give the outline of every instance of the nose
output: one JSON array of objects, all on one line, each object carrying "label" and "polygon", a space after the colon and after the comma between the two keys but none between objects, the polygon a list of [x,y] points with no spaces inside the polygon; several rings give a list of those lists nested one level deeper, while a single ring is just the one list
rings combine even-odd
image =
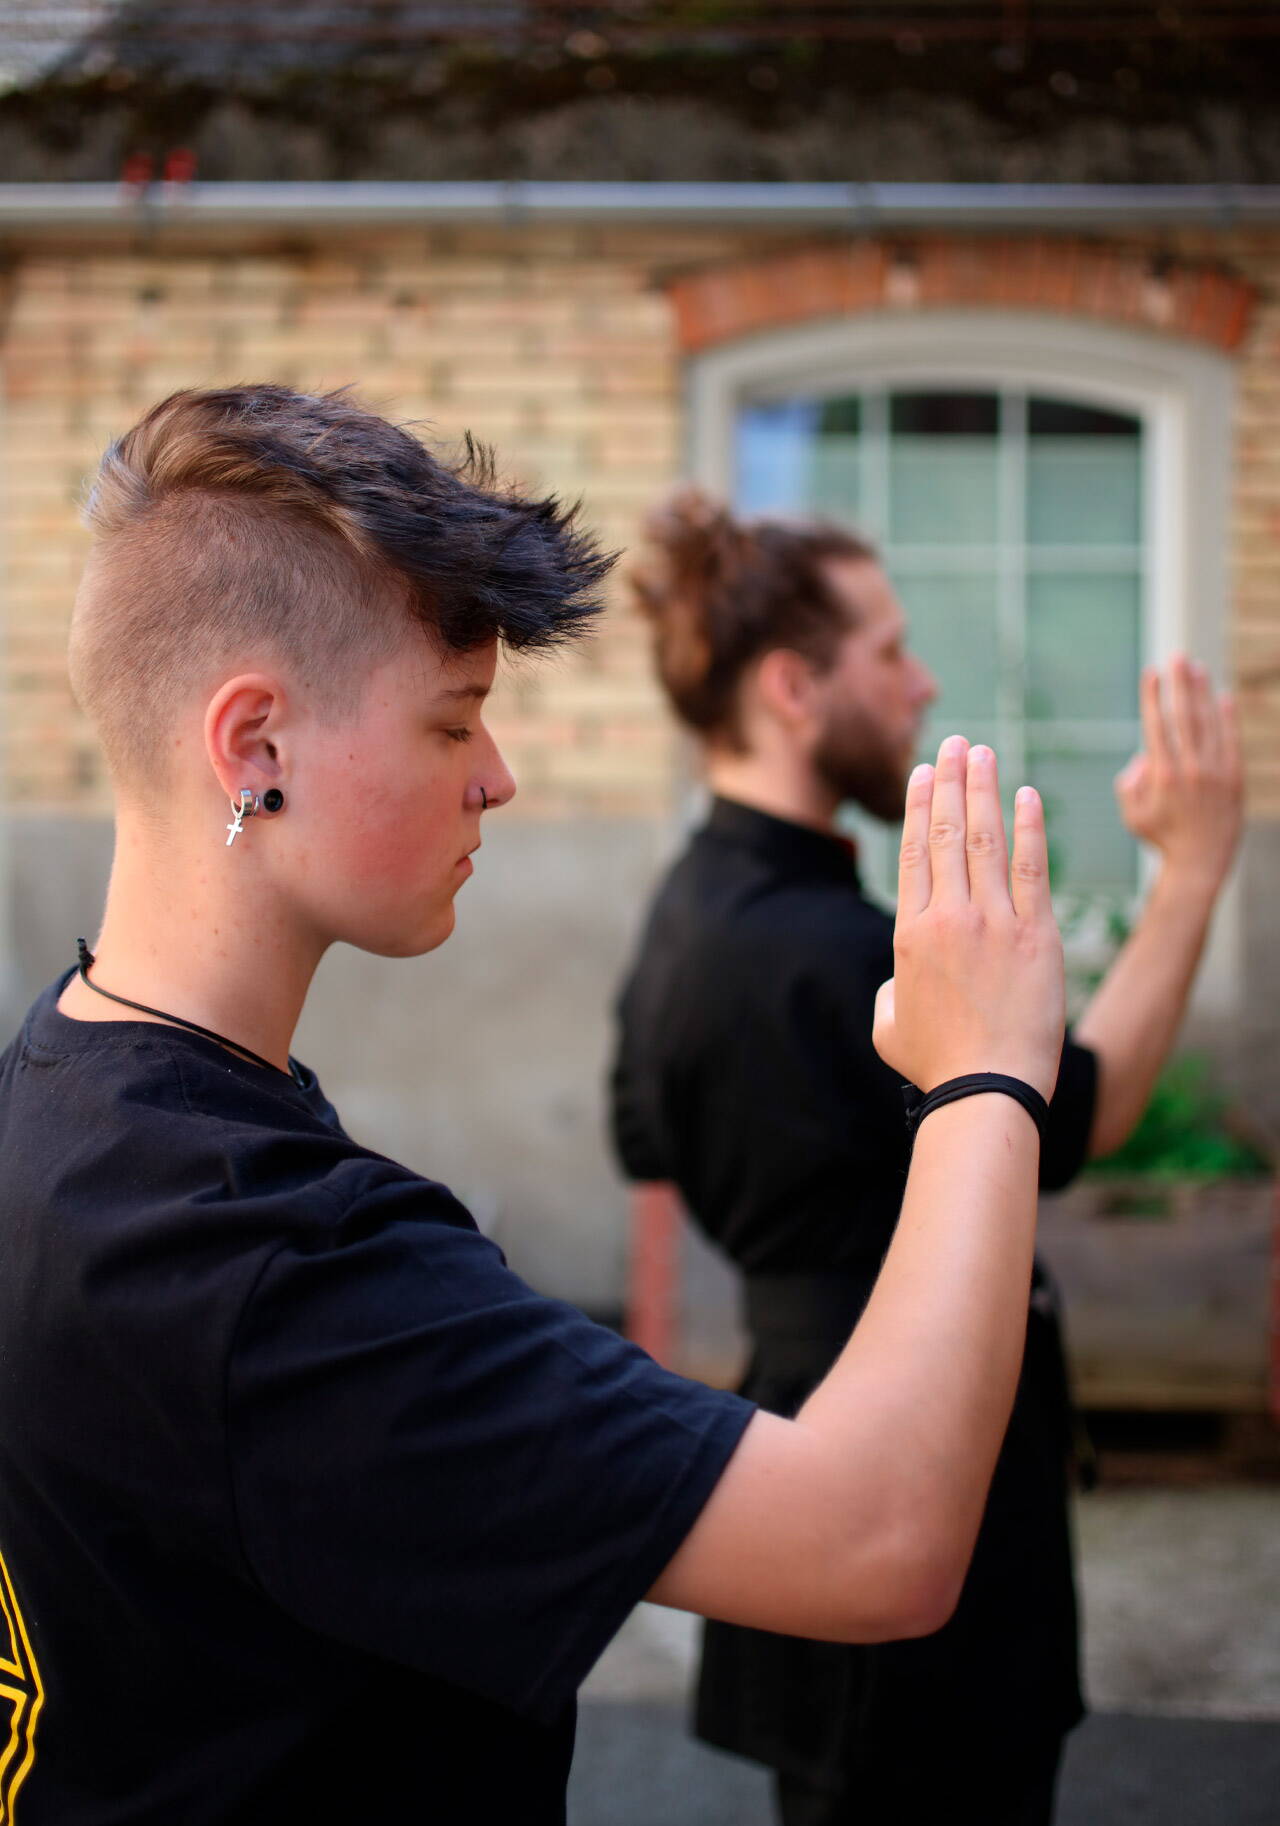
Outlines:
[{"label": "nose", "polygon": [[939,695],[939,685],[935,675],[918,659],[916,665],[918,674],[917,695],[922,704],[928,705],[936,701]]},{"label": "nose", "polygon": [[481,791],[483,809],[492,810],[508,804],[514,797],[517,789],[514,777],[507,766],[497,745],[490,739],[490,754],[477,779],[477,785]]}]

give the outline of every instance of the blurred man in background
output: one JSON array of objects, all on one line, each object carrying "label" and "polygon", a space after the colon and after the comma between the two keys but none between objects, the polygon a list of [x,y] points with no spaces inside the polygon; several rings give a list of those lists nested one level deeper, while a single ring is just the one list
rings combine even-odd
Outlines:
[{"label": "blurred man in background", "polygon": [[[776,1413],[794,1413],[824,1372],[871,1292],[897,1221],[909,1152],[900,1082],[871,1045],[876,988],[893,971],[892,920],[862,894],[854,849],[835,824],[843,802],[896,822],[936,681],[910,649],[903,612],[871,546],[837,526],[735,518],[694,489],[683,491],[651,521],[652,556],[635,583],[652,628],[657,671],[677,716],[696,738],[714,798],[709,816],[659,889],[621,1004],[612,1114],[616,1147],[630,1178],[674,1181],[693,1218],[739,1269],[752,1354],[742,1392]],[[1083,1714],[1067,1497],[1072,1418],[1053,1288],[1039,1263],[1032,1284],[1022,1379],[969,1576],[953,1621],[928,1639],[851,1648],[710,1623],[707,1628],[695,1716],[699,1736],[775,1769],[783,1826],[1021,1826],[1050,1820],[1063,1738]],[[1088,1159],[1113,1152],[1136,1125],[1174,1040],[1242,821],[1241,765],[1231,702],[1215,698],[1203,669],[1177,658],[1163,681],[1149,671],[1142,682],[1143,748],[1116,782],[1126,827],[1158,850],[1161,865],[1141,919],[1065,1044],[1041,1158],[1041,1187],[1064,1187]]]}]

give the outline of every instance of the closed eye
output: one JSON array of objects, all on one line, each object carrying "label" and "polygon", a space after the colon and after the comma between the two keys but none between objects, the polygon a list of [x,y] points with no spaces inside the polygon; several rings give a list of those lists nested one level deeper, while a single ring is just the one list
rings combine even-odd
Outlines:
[{"label": "closed eye", "polygon": [[470,728],[464,726],[446,729],[444,733],[452,740],[458,742],[468,742],[472,736],[472,732]]}]

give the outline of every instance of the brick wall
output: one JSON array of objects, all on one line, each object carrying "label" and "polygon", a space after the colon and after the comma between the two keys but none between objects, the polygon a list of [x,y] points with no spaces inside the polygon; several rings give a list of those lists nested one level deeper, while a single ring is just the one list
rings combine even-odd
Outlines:
[{"label": "brick wall", "polygon": [[[615,230],[465,228],[334,239],[315,247],[30,250],[16,255],[9,277],[3,348],[5,404],[0,443],[8,661],[4,682],[7,795],[17,809],[98,812],[108,803],[94,747],[69,698],[62,661],[67,618],[85,541],[76,521],[79,492],[105,441],[174,387],[268,378],[310,388],[356,383],[364,399],[398,417],[428,420],[447,439],[468,428],[496,444],[508,472],[533,485],[585,496],[587,518],[609,546],[630,546],[645,508],[681,468],[681,350],[834,311],[969,303],[1028,304],[1145,324],[1154,335],[1193,335],[1236,352],[1241,376],[1233,522],[1233,653],[1244,715],[1254,817],[1280,820],[1280,234],[1247,231],[1085,243],[1033,237],[802,249],[779,267],[776,238],[621,226]],[[520,780],[523,816],[661,815],[669,801],[676,747],[649,678],[643,640],[618,588],[602,635],[585,655],[509,672],[496,697],[492,720]]]},{"label": "brick wall", "polygon": [[1280,234],[1240,237],[1232,246],[1233,256],[1255,282],[1257,299],[1240,359],[1231,532],[1232,650],[1249,774],[1249,814],[1255,820],[1280,823]]}]

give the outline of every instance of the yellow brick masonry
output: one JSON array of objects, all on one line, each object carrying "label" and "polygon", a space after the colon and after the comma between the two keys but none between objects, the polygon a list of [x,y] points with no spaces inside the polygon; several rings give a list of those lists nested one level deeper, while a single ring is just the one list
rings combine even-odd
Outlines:
[{"label": "yellow brick masonry", "polygon": [[[366,401],[453,440],[466,428],[496,444],[508,472],[528,484],[584,497],[586,518],[610,547],[633,546],[644,510],[680,472],[683,439],[681,361],[664,275],[749,257],[777,240],[700,230],[459,228],[330,239],[320,246],[18,249],[7,281],[0,458],[3,547],[5,794],[16,809],[100,812],[108,798],[92,741],[69,699],[62,659],[67,619],[85,541],[76,516],[84,479],[107,441],[161,395],[180,386],[269,378],[308,388],[355,384]],[[504,669],[492,717],[523,787],[512,816],[659,815],[669,807],[678,747],[649,677],[645,643],[616,585],[607,622],[590,650],[575,658]],[[1233,654],[1245,714],[1254,816],[1280,819],[1280,236],[1252,233],[1231,238],[1182,236],[1174,251],[1191,259],[1227,261],[1259,294],[1242,349],[1233,516]]]},{"label": "yellow brick masonry", "polygon": [[[1280,821],[1280,234],[1254,233],[1217,250],[1218,259],[1226,253],[1256,287],[1256,301],[1246,342],[1240,350],[1230,532],[1231,592],[1231,658],[1240,705],[1249,781],[1249,814],[1255,821]],[[1214,257],[1212,237],[1187,237],[1183,245],[1190,256]]]}]

